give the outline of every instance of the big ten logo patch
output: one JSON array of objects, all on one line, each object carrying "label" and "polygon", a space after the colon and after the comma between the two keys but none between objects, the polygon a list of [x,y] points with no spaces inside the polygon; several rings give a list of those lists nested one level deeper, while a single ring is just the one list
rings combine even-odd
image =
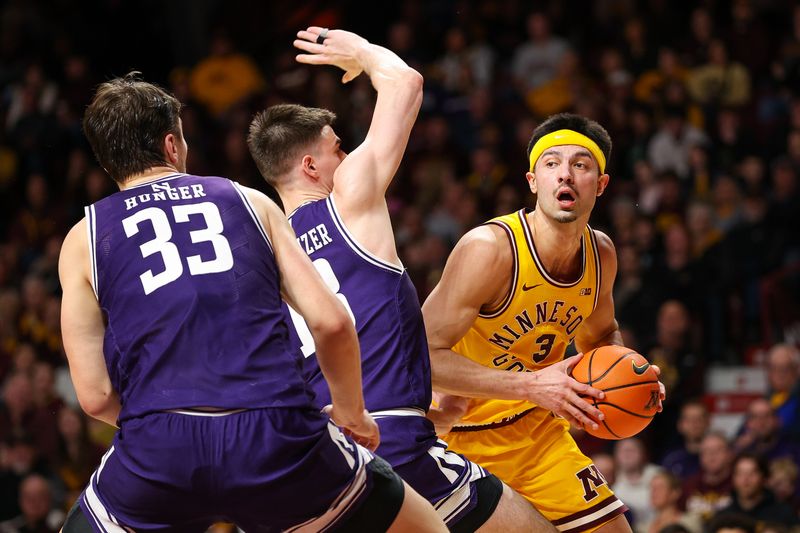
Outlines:
[{"label": "big ten logo patch", "polygon": [[581,481],[584,493],[583,497],[586,502],[589,502],[598,496],[597,488],[608,483],[594,464],[592,464],[576,473],[576,477]]}]

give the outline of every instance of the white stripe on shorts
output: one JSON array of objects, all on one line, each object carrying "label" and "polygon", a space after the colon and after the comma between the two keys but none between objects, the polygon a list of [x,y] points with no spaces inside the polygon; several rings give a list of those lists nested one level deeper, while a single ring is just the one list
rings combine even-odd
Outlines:
[{"label": "white stripe on shorts", "polygon": [[[469,473],[463,477],[460,484],[447,496],[443,498],[434,504],[434,508],[441,519],[448,525],[450,520],[455,517],[470,503],[472,491],[474,490],[474,482],[488,476],[487,472],[480,466],[467,460],[466,463],[469,468]],[[447,450],[446,454],[451,454],[461,460],[461,457],[452,452]]]},{"label": "white stripe on shorts", "polygon": [[379,418],[391,416],[415,416],[422,417],[426,416],[425,412],[421,409],[413,407],[409,407],[405,408],[399,408],[386,410],[382,410],[370,412],[373,418]]},{"label": "white stripe on shorts", "polygon": [[95,489],[95,485],[99,483],[99,476],[103,469],[108,459],[114,451],[113,445],[104,455],[99,466],[92,476],[83,496],[83,500],[89,512],[89,517],[101,531],[114,533],[118,532],[127,533],[126,529],[120,526],[118,521],[105,506],[99,498]]},{"label": "white stripe on shorts", "polygon": [[220,417],[243,412],[247,410],[243,408],[241,409],[236,409],[217,411],[208,411],[185,409],[171,409],[163,411],[164,412],[191,416],[206,417]]},{"label": "white stripe on shorts", "polygon": [[[327,531],[335,526],[341,518],[359,498],[366,488],[366,481],[367,475],[366,466],[373,458],[372,454],[366,449],[354,443],[351,445],[345,440],[350,451],[347,458],[352,461],[357,461],[356,474],[353,480],[340,494],[325,513],[293,527],[287,528],[285,532],[307,533]],[[340,434],[340,430],[329,421],[329,428],[333,428]],[[331,439],[339,445],[338,439],[331,433]],[[343,450],[343,454],[348,453]],[[356,449],[352,450],[353,445]]]},{"label": "white stripe on shorts", "polygon": [[616,498],[609,498],[610,501],[603,507],[590,514],[556,526],[559,531],[578,530],[583,526],[618,509],[624,505],[622,501]]},{"label": "white stripe on shorts", "polygon": [[[451,493],[439,500],[434,506],[437,513],[444,522],[449,525],[449,521],[459,515],[465,507],[469,505],[474,487],[474,482],[488,476],[487,472],[481,467],[447,448],[447,443],[438,438],[436,443],[428,452],[432,459],[437,463],[442,474],[450,480],[452,476],[458,476],[457,470],[447,468],[447,464],[466,467],[470,470],[460,480],[452,479],[451,483],[456,482]],[[425,417],[426,413],[421,409],[414,407],[407,407],[370,412],[374,419],[378,419],[393,416],[414,416]]]}]

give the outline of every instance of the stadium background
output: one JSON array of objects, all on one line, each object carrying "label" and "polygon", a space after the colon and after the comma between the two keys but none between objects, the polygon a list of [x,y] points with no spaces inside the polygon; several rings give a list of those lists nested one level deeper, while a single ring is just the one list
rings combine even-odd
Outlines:
[{"label": "stadium background", "polygon": [[[336,68],[307,67],[294,63],[293,33],[309,25],[349,29],[393,50],[425,76],[424,101],[405,156],[388,196],[400,254],[423,300],[437,280],[450,249],[466,230],[493,216],[534,204],[524,181],[526,144],[536,123],[551,113],[570,110],[596,119],[610,131],[614,146],[608,167],[613,181],[595,209],[591,224],[611,235],[620,264],[614,293],[618,319],[627,343],[661,366],[668,394],[664,413],[640,436],[648,455],[634,467],[617,465],[617,479],[663,461],[668,451],[682,447],[678,420],[683,404],[700,397],[714,413],[713,424],[725,431],[734,447],[752,399],[771,393],[765,354],[779,342],[800,342],[800,189],[800,7],[787,0],[672,2],[666,0],[524,1],[262,2],[200,0],[124,1],[7,0],[0,3],[0,421],[0,522],[19,515],[21,481],[34,473],[43,476],[28,483],[30,501],[39,501],[57,527],[57,510],[67,508],[87,480],[111,434],[76,410],[60,341],[57,257],[65,231],[83,216],[83,206],[114,191],[114,185],[94,160],[81,131],[81,116],[97,83],[133,70],[171,90],[186,106],[182,115],[192,173],[225,176],[270,193],[250,159],[244,139],[252,113],[276,102],[294,102],[328,108],[339,114],[337,129],[346,151],[358,145],[370,123],[374,93],[364,75],[345,87]],[[614,444],[576,435],[587,453],[614,452]],[[797,465],[797,419],[783,427]],[[790,401],[797,402],[797,364],[784,369],[790,376]]]}]

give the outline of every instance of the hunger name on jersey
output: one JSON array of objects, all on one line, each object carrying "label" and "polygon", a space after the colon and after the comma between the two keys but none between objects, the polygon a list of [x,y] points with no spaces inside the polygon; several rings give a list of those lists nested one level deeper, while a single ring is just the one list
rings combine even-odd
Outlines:
[{"label": "hunger name on jersey", "polygon": [[184,186],[173,187],[168,183],[155,183],[150,185],[152,193],[142,193],[125,199],[126,210],[134,209],[138,205],[154,201],[156,202],[170,200],[192,199],[206,196],[202,184],[192,184]]}]

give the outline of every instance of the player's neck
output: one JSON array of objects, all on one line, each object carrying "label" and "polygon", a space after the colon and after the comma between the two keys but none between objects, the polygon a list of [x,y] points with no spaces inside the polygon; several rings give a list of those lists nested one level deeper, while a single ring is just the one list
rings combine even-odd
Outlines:
[{"label": "player's neck", "polygon": [[279,193],[283,204],[283,210],[287,215],[302,205],[326,198],[330,195],[322,191],[282,191]]},{"label": "player's neck", "polygon": [[557,277],[571,278],[576,266],[576,258],[579,262],[581,255],[581,239],[586,223],[580,219],[570,223],[562,223],[549,219],[540,210],[535,210],[527,215],[528,221],[538,257],[543,263],[548,273]]},{"label": "player's neck", "polygon": [[279,195],[284,208],[285,213],[288,215],[302,205],[306,203],[323,199],[328,197],[330,193],[324,190],[311,189],[305,190],[294,189],[290,190],[280,190]]},{"label": "player's neck", "polygon": [[126,179],[124,183],[121,184],[117,183],[121,191],[144,183],[180,173],[176,168],[169,166],[150,167],[142,173],[133,175]]}]

